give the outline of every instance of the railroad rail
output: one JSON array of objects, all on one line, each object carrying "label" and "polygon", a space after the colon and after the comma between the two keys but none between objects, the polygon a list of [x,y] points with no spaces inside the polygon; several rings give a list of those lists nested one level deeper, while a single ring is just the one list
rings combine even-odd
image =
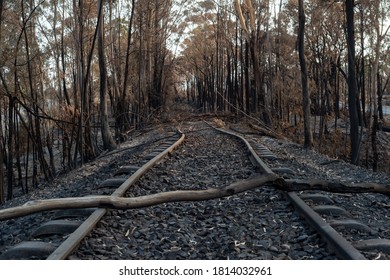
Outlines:
[{"label": "railroad rail", "polygon": [[[354,219],[332,219],[334,216],[339,217],[348,217],[349,215],[346,210],[341,207],[334,205],[334,201],[326,195],[317,192],[306,194],[299,194],[295,192],[289,192],[285,194],[292,203],[301,216],[305,218],[308,223],[318,232],[327,243],[332,251],[341,259],[354,260],[368,260],[361,251],[377,250],[386,254],[390,254],[390,240],[386,239],[376,238],[351,242],[347,241],[335,228],[339,228],[343,230],[359,230],[373,233],[369,226]],[[259,145],[255,148],[242,136],[232,131],[228,131],[223,129],[214,128],[221,132],[238,138],[244,142],[255,162],[263,174],[274,174],[274,171],[260,158],[267,158],[271,160],[276,160],[277,158],[272,152],[263,145]],[[283,172],[294,172],[283,167],[275,170]],[[330,222],[327,222],[325,218],[327,213],[330,217]],[[306,202],[311,203],[310,207]]]},{"label": "railroad rail", "polygon": [[[63,235],[67,237],[58,247],[49,242],[31,240],[22,242],[13,247],[0,255],[0,259],[24,259],[33,257],[40,259],[45,258],[48,260],[61,260],[65,259],[72,253],[87,234],[91,231],[107,212],[106,208],[98,208],[96,209],[84,209],[58,210],[54,215],[52,220],[45,223],[31,234],[32,238],[39,238],[40,236]],[[140,167],[132,165],[127,165],[123,166],[115,173],[113,178],[105,180],[98,188],[102,188],[109,189],[116,188],[111,197],[121,197],[132,187],[134,183],[150,169],[170,153],[185,140],[185,134],[178,134],[172,136],[166,140],[145,157],[146,163]],[[129,176],[128,178],[117,178],[122,175]],[[76,218],[77,220],[71,219]]]},{"label": "railroad rail", "polygon": [[[342,258],[356,260],[365,260],[366,258],[354,247],[327,223],[311,208],[294,192],[287,193],[287,195],[302,216],[306,218],[312,227],[313,226],[328,243],[338,256]],[[219,131],[236,137],[240,139],[244,142],[256,163],[264,174],[275,174],[261,158],[261,156],[267,158],[276,159],[275,155],[264,146],[258,146],[256,151],[245,138],[235,133],[216,128]]]}]

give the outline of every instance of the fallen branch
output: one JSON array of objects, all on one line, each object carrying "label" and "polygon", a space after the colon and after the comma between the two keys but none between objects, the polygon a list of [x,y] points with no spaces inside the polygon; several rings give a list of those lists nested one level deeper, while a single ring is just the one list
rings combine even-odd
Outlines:
[{"label": "fallen branch", "polygon": [[386,126],[383,126],[379,129],[382,130],[384,132],[390,132],[390,127]]},{"label": "fallen branch", "polygon": [[276,187],[282,190],[287,191],[294,191],[315,190],[319,190],[336,193],[378,193],[390,196],[390,184],[386,185],[374,183],[365,182],[353,184],[346,184],[338,182],[329,182],[329,181],[313,179],[309,180],[304,180],[288,179],[282,184],[277,185]]},{"label": "fallen branch", "polygon": [[259,126],[252,123],[249,123],[249,126],[253,129],[260,132],[263,135],[278,139],[282,139],[285,138],[276,132],[268,128],[264,128]]},{"label": "fallen branch", "polygon": [[219,189],[215,189],[180,191],[174,191],[136,197],[127,198],[110,196],[94,196],[70,198],[63,198],[31,201],[21,206],[0,210],[0,220],[5,220],[24,216],[39,212],[60,209],[90,208],[95,207],[101,208],[128,209],[142,208],[170,202],[199,201],[214,199],[230,196],[258,188],[265,185],[271,185],[279,190],[288,191],[319,190],[337,193],[378,193],[390,196],[390,185],[384,185],[373,183],[346,184],[321,180],[295,180],[293,179],[285,180],[274,174],[268,174],[234,183],[224,188]]},{"label": "fallen branch", "polygon": [[0,220],[5,220],[24,216],[39,212],[51,210],[62,209],[88,208],[97,207],[101,208],[130,209],[141,208],[170,202],[193,201],[198,201],[207,200],[225,197],[244,192],[266,184],[282,183],[280,178],[277,175],[271,174],[234,183],[222,189],[210,189],[194,191],[174,191],[155,194],[137,197],[126,198],[109,196],[94,196],[70,198],[63,198],[31,201],[21,206],[0,210]]}]

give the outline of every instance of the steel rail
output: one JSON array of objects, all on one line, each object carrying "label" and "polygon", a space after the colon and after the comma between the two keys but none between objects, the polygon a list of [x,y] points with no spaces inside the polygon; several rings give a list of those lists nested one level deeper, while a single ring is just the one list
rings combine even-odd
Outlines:
[{"label": "steel rail", "polygon": [[[287,196],[301,216],[303,216],[306,220],[321,236],[338,257],[349,260],[367,260],[356,248],[327,223],[312,209],[294,192],[288,192]],[[266,174],[275,174],[258,155],[248,141],[242,136],[234,132],[214,127],[210,124],[206,122],[209,126],[222,133],[230,135],[238,138],[244,142],[261,171]]]},{"label": "steel rail", "polygon": [[294,192],[289,192],[287,195],[294,205],[297,210],[319,233],[329,245],[333,249],[337,255],[343,259],[352,260],[366,260],[366,258],[349,242],[343,237],[330,225],[324,221],[320,215],[319,215],[310,207]]},{"label": "steel rail", "polygon": [[[98,208],[72,233],[68,237],[56,250],[47,257],[47,260],[63,260],[67,258],[77,248],[80,243],[92,230],[96,225],[104,216],[108,210],[104,208]],[[178,140],[172,145],[160,153],[150,160],[134,173],[113,192],[111,196],[115,197],[119,197],[123,196],[130,187],[142,176],[150,169],[159,162],[167,155],[183,142],[185,138],[185,134],[182,134],[179,140]]]}]

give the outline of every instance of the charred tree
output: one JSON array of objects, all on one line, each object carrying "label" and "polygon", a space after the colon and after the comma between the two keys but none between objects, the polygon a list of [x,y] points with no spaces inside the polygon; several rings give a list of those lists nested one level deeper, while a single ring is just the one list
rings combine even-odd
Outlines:
[{"label": "charred tree", "polygon": [[301,71],[302,93],[303,108],[304,120],[304,146],[309,149],[313,146],[313,140],[311,128],[310,98],[308,88],[308,82],[306,65],[305,56],[304,43],[305,21],[305,14],[303,4],[303,0],[299,0],[298,4],[299,4],[299,18],[298,41],[298,48],[300,65]]},{"label": "charred tree", "polygon": [[[2,204],[3,203],[5,199],[4,180],[4,169],[3,165],[4,159],[3,150],[4,152],[3,133],[3,129],[1,125],[0,127],[0,204]],[[3,14],[3,0],[0,0],[0,40],[2,36],[1,35],[2,20]],[[2,115],[0,112],[0,123],[3,123]],[[0,105],[1,107],[1,102]]]},{"label": "charred tree", "polygon": [[357,88],[355,60],[355,37],[354,16],[354,12],[355,0],[345,0],[346,23],[347,35],[348,59],[348,104],[350,124],[350,140],[351,146],[350,157],[351,163],[356,164],[358,163],[359,155],[359,148],[360,144],[359,135],[359,123],[357,102]]},{"label": "charred tree", "polygon": [[106,94],[107,84],[107,71],[105,55],[104,48],[104,39],[103,8],[103,0],[99,0],[98,7],[98,18],[99,16],[98,25],[98,55],[99,59],[100,79],[100,106],[101,126],[101,130],[103,145],[104,150],[112,150],[116,148],[114,140],[111,133],[108,121],[107,104]]}]

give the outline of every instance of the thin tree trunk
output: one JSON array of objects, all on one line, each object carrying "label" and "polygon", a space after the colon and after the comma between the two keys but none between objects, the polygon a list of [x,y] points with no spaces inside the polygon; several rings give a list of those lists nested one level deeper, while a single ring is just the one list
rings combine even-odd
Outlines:
[{"label": "thin tree trunk", "polygon": [[354,16],[354,0],[346,0],[345,5],[346,16],[347,32],[348,59],[348,104],[350,123],[350,138],[351,146],[350,157],[351,163],[356,164],[358,163],[359,155],[359,148],[360,144],[359,137],[359,124],[357,104],[357,87],[355,69],[355,39]]},{"label": "thin tree trunk", "polygon": [[[69,94],[67,90],[66,83],[66,75],[65,77],[66,69],[65,51],[64,36],[64,24],[62,24],[61,27],[61,53],[62,73],[62,77],[63,91],[67,105],[70,106],[70,99]],[[65,0],[63,0],[62,6],[63,12],[62,17],[64,21],[65,19]],[[69,161],[70,163],[70,159],[69,157]]]},{"label": "thin tree trunk", "polygon": [[304,146],[309,149],[311,149],[313,145],[313,138],[311,128],[310,100],[308,89],[308,83],[306,66],[304,46],[304,40],[305,20],[305,16],[303,4],[303,0],[299,0],[299,19],[298,42],[298,46],[300,66],[301,70],[302,92],[303,109],[304,119]]},{"label": "thin tree trunk", "polygon": [[[35,77],[32,66],[30,40],[30,38],[34,48],[35,44],[34,45],[36,35],[35,34],[34,24],[30,21],[30,26],[27,26],[28,21],[24,17],[24,13],[25,15],[23,0],[22,3],[22,9],[23,21],[26,26],[22,26],[25,40],[25,48],[27,63],[28,77],[28,81],[33,108],[34,115],[35,141],[35,146],[40,164],[41,170],[44,175],[46,180],[52,179],[52,175],[49,168],[44,155],[42,139],[41,134],[41,122],[39,116],[39,106],[38,91],[34,85]],[[31,27],[32,33],[31,35],[27,34],[27,27]]]},{"label": "thin tree trunk", "polygon": [[99,0],[98,6],[100,19],[99,18],[98,33],[98,52],[99,58],[100,80],[100,109],[101,121],[102,125],[101,126],[101,130],[103,145],[104,150],[112,150],[116,148],[115,143],[110,131],[108,120],[107,108],[106,95],[106,89],[107,73],[105,57],[104,48],[103,35],[104,37],[103,22],[103,0]]},{"label": "thin tree trunk", "polygon": [[[0,128],[0,204],[2,204],[3,203],[5,199],[4,180],[4,173],[3,160],[4,162],[3,153],[4,149],[3,136],[3,126],[1,125]],[[1,31],[3,14],[3,0],[0,0],[0,41],[2,37],[1,35]],[[1,124],[3,123],[2,114],[0,114],[0,124]],[[1,105],[2,104],[0,100],[0,107]]]},{"label": "thin tree trunk", "polygon": [[135,0],[132,0],[132,5],[128,28],[127,41],[126,53],[125,64],[124,70],[123,85],[120,101],[120,109],[118,113],[119,113],[119,120],[120,124],[119,124],[121,132],[125,132],[123,130],[128,127],[124,124],[129,122],[126,120],[128,119],[127,115],[129,114],[126,112],[127,106],[125,106],[127,98],[126,99],[127,94],[128,80],[129,76],[130,58],[130,54],[132,37],[133,29],[133,25],[135,6]]},{"label": "thin tree trunk", "polygon": [[382,120],[384,120],[383,103],[383,96],[388,84],[390,80],[390,77],[388,76],[383,86],[381,80],[379,76],[378,78],[380,89],[380,94],[378,98],[378,104],[379,118]]},{"label": "thin tree trunk", "polygon": [[[1,132],[0,133],[0,205],[5,201],[5,197],[4,182],[4,168],[3,164],[4,160],[3,155],[4,148],[3,141],[3,135],[2,128],[0,128]],[[0,123],[4,122],[3,121],[1,114],[0,115]]]},{"label": "thin tree trunk", "polygon": [[14,110],[15,104],[14,97],[10,96],[9,98],[8,109],[8,146],[7,167],[6,165],[7,173],[7,200],[11,200],[13,196],[13,185],[14,181],[13,166],[14,141],[13,139],[14,137]]},{"label": "thin tree trunk", "polygon": [[361,54],[361,66],[360,75],[361,99],[362,113],[363,123],[366,128],[367,126],[366,105],[366,96],[365,92],[366,88],[365,79],[365,52],[364,31],[364,11],[362,7],[360,10],[360,15],[361,19],[360,26],[361,32],[360,36],[361,42],[360,40]]},{"label": "thin tree trunk", "polygon": [[[374,54],[375,56],[372,73],[372,88],[371,86],[372,93],[371,95],[373,99],[374,110],[373,115],[373,123],[372,128],[371,137],[373,156],[373,172],[377,171],[378,167],[378,162],[379,156],[377,144],[377,132],[379,124],[378,107],[377,98],[380,94],[380,84],[379,82],[380,76],[378,72],[379,70],[379,61],[381,41],[381,37],[378,17],[376,17],[374,28],[376,33],[375,53]],[[379,5],[380,5],[379,1],[375,1],[375,6],[376,14],[379,14]]]}]

